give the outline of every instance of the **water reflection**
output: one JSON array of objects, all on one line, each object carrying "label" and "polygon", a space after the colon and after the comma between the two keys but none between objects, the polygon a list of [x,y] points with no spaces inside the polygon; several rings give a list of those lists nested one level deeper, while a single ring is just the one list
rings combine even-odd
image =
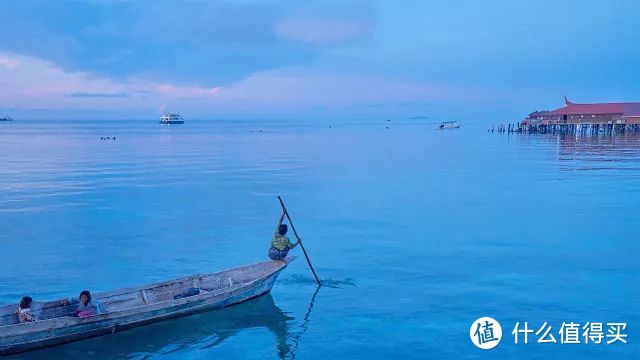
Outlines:
[{"label": "water reflection", "polygon": [[637,153],[640,149],[640,134],[621,134],[610,136],[587,136],[561,135],[557,137],[559,146],[561,151],[570,152],[577,150],[587,153],[607,153],[612,152],[625,154],[631,152]]},{"label": "water reflection", "polygon": [[296,334],[292,334],[291,338],[292,340],[292,345],[290,353],[290,359],[295,359],[295,352],[299,346],[300,340],[306,331],[307,331],[309,322],[311,317],[311,314],[315,304],[316,297],[320,290],[320,286],[317,286],[313,294],[307,310],[303,319],[299,326],[299,330]]},{"label": "water reflection", "polygon": [[294,358],[296,349],[302,336],[306,330],[318,290],[315,291],[301,326],[295,328],[295,318],[278,307],[270,294],[222,310],[209,312],[169,321],[162,322],[110,335],[90,339],[56,347],[21,354],[12,358],[29,359],[56,358],[83,358],[96,355],[103,359],[146,359],[157,356],[172,355],[179,357],[180,352],[187,349],[196,350],[204,350],[216,347],[243,330],[259,328],[266,328],[274,335],[276,355],[281,359]]},{"label": "water reflection", "polygon": [[640,155],[640,134],[620,134],[611,136],[592,136],[558,135],[548,140],[556,143],[558,160],[562,161],[563,169],[569,171],[618,170],[640,170],[637,160]]}]

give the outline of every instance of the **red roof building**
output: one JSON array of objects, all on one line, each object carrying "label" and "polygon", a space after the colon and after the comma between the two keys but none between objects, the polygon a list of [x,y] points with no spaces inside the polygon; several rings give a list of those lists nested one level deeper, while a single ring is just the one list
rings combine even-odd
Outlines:
[{"label": "red roof building", "polygon": [[640,124],[640,103],[607,103],[585,104],[577,104],[570,101],[565,97],[565,102],[566,106],[552,111],[537,111],[531,114],[525,119],[525,123],[562,124],[583,124],[587,123],[596,124]]}]

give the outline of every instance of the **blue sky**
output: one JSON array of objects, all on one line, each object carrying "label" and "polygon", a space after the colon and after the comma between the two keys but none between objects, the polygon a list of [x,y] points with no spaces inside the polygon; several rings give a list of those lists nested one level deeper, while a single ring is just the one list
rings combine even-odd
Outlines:
[{"label": "blue sky", "polygon": [[189,118],[280,118],[307,119],[328,117],[362,119],[397,118],[426,115],[434,118],[496,122],[516,121],[532,110],[561,107],[564,94],[576,102],[619,101],[640,101],[640,48],[637,44],[640,3],[631,0],[601,1],[558,0],[554,1],[474,1],[470,0],[378,1],[108,1],[7,1],[0,2],[0,22],[5,30],[0,33],[0,111],[28,118],[155,118],[163,111],[177,111]]}]

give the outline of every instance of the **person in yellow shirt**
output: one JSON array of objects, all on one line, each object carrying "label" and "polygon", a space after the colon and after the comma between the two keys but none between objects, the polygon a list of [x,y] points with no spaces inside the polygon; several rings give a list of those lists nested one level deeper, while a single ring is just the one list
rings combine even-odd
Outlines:
[{"label": "person in yellow shirt", "polygon": [[268,254],[271,259],[275,261],[282,260],[286,257],[290,249],[294,248],[300,243],[299,239],[293,244],[286,235],[288,228],[286,224],[282,224],[285,214],[283,213],[277,225],[276,230],[274,234]]}]

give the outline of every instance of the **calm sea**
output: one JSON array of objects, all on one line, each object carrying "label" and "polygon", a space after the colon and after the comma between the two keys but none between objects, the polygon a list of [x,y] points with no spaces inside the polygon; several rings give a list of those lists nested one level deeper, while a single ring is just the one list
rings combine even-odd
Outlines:
[{"label": "calm sea", "polygon": [[[321,278],[330,285],[317,290],[302,256],[282,274],[271,294],[239,306],[22,355],[26,358],[142,358],[193,359],[230,358],[368,359],[391,358],[474,359],[630,359],[640,357],[640,136],[588,137],[488,134],[483,126],[436,132],[434,124],[385,122],[347,123],[312,122],[190,121],[181,126],[162,127],[154,121],[16,121],[0,125],[0,304],[15,303],[25,293],[39,300],[76,296],[81,289],[100,291],[142,284],[199,272],[217,271],[264,260],[280,209],[275,195],[282,195]],[[626,322],[626,344],[560,344],[561,323],[604,322]],[[483,315],[495,318],[503,326],[503,341],[493,350],[479,350],[468,337],[472,322]],[[547,321],[558,343],[539,344],[532,333],[527,344],[514,344],[512,332],[516,321],[538,330]]]}]

